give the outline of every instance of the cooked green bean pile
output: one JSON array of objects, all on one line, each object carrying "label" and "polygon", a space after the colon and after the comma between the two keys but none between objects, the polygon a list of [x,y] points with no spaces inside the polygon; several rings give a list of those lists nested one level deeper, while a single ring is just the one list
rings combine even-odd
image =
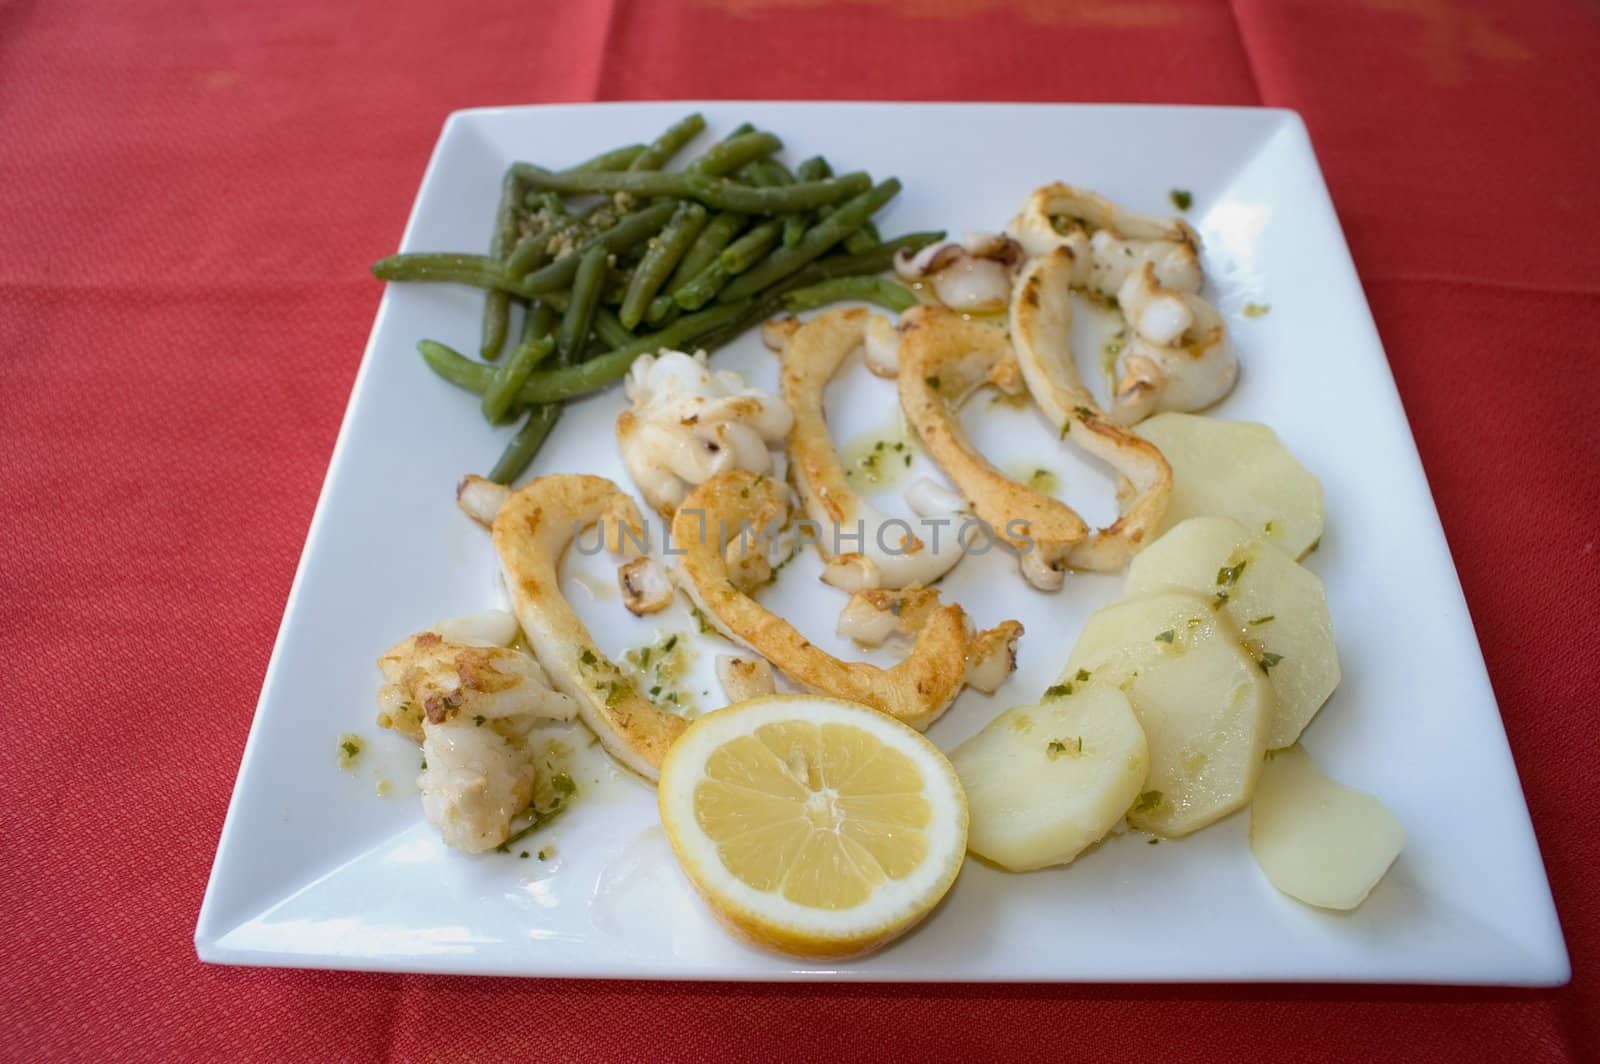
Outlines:
[{"label": "cooked green bean pile", "polygon": [[[773,314],[857,299],[900,312],[917,302],[910,290],[884,276],[899,249],[914,250],[944,236],[919,232],[883,242],[871,219],[901,188],[896,178],[876,183],[864,171],[836,175],[827,160],[813,156],[792,172],[775,157],[783,144],[776,135],[744,124],[676,172],[666,167],[705,127],[704,117],[693,113],[670,126],[650,143],[622,146],[562,170],[515,162],[504,176],[487,254],[407,253],[386,257],[372,267],[379,280],[460,283],[486,290],[479,363],[432,339],[417,345],[426,364],[446,380],[479,395],[489,423],[524,422],[492,470],[491,479],[508,485],[524,472],[558,419],[563,402],[604,388],[622,378],[636,357],[666,349],[715,350]],[[514,314],[523,324],[503,362]]]}]

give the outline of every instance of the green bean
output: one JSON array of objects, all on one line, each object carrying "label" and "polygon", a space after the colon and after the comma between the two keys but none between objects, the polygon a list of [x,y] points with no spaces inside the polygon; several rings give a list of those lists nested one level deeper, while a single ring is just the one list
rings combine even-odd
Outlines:
[{"label": "green bean", "polygon": [[717,260],[721,252],[732,240],[747,221],[747,216],[737,212],[720,212],[712,216],[678,264],[677,268],[666,288],[667,295],[674,296],[694,279],[698,274]]},{"label": "green bean", "polygon": [[887,241],[864,253],[831,255],[814,261],[803,270],[793,275],[793,279],[808,284],[839,277],[880,273],[893,267],[896,253],[902,250],[915,251],[931,243],[944,239],[945,231],[927,231],[912,233]]},{"label": "green bean", "polygon": [[671,296],[663,294],[658,296],[651,301],[644,317],[644,322],[653,327],[660,327],[675,319],[680,310],[676,303]]},{"label": "green bean", "polygon": [[813,156],[801,162],[796,170],[796,178],[801,181],[812,181],[821,179],[831,176],[833,172],[831,166],[823,156]]},{"label": "green bean", "polygon": [[563,213],[554,219],[555,223],[540,228],[518,243],[506,262],[508,276],[515,278],[523,277],[549,262],[555,253],[551,249],[564,247],[579,251],[593,238],[619,224],[624,216],[611,201],[607,200],[570,215]]},{"label": "green bean", "polygon": [[542,336],[551,335],[555,324],[555,312],[566,310],[564,306],[557,306],[555,301],[547,297],[533,304],[525,316],[519,342],[525,343]]},{"label": "green bean", "polygon": [[[778,160],[770,158],[751,164],[756,171],[755,179],[752,183],[762,187],[781,187],[795,184],[795,176]],[[763,233],[763,239],[755,243],[760,249],[752,255],[750,245],[734,251],[730,272],[737,273],[747,268],[771,247],[771,242],[766,241]],[[797,227],[796,241],[804,226],[804,214],[796,212],[783,219],[780,231],[786,243],[791,225]],[[724,263],[728,266],[729,260],[724,258]]]},{"label": "green bean", "polygon": [[702,114],[692,113],[670,126],[633,159],[627,169],[635,171],[656,170],[665,166],[679,150],[702,131],[706,124]]},{"label": "green bean", "polygon": [[[783,242],[785,246],[792,247],[798,242],[805,229],[819,219],[826,208],[822,208],[815,212],[792,214],[785,219]],[[809,182],[823,179],[832,176],[832,170],[826,159],[820,156],[813,156],[800,163],[796,170],[796,178],[802,182]]]},{"label": "green bean", "polygon": [[561,411],[561,404],[543,404],[530,409],[526,421],[514,436],[489,474],[488,479],[503,485],[510,485],[526,470],[559,418]]},{"label": "green bean", "polygon": [[655,235],[675,211],[675,203],[667,201],[652,204],[626,216],[613,226],[596,235],[581,248],[521,278],[521,285],[526,293],[536,294],[563,289],[570,285],[575,274],[580,253],[593,244],[602,244],[612,253],[621,252]]},{"label": "green bean", "polygon": [[589,393],[622,377],[635,358],[642,354],[684,347],[706,334],[739,317],[748,307],[743,303],[731,303],[681,317],[661,330],[643,336],[574,367],[536,374],[524,389],[521,397],[524,402],[553,402]]},{"label": "green bean", "polygon": [[[521,197],[521,182],[509,169],[502,178],[500,201],[498,205],[489,251],[490,258],[502,259],[509,253],[516,238],[518,201]],[[509,326],[510,294],[492,289],[486,293],[482,320],[480,356],[489,361],[498,358],[505,343]]]},{"label": "green bean", "polygon": [[619,171],[626,170],[636,158],[648,149],[642,144],[632,144],[603,152],[561,172],[570,174],[574,173]]},{"label": "green bean", "polygon": [[727,247],[719,257],[719,261],[730,276],[739,274],[752,267],[780,241],[784,224],[780,220],[774,219],[757,225]]},{"label": "green bean", "polygon": [[633,275],[633,269],[614,270],[608,277],[603,290],[601,304],[606,307],[619,309],[626,296],[627,289]]},{"label": "green bean", "polygon": [[598,337],[609,347],[618,347],[632,342],[635,337],[621,325],[615,314],[607,308],[602,306],[596,310],[594,321],[594,330]]},{"label": "green bean", "polygon": [[401,253],[380,260],[371,267],[375,277],[384,281],[430,283],[458,283],[480,288],[500,290],[526,298],[550,303],[553,310],[564,311],[569,304],[567,293],[561,290],[539,293],[528,292],[525,285],[508,280],[501,265],[485,256],[450,253]]},{"label": "green bean", "polygon": [[373,265],[372,272],[377,279],[389,281],[452,282],[505,291],[514,294],[525,294],[519,286],[508,279],[501,264],[487,256],[450,253],[403,253],[384,257]]},{"label": "green bean", "polygon": [[791,185],[796,183],[795,175],[778,159],[768,157],[756,163],[767,176],[767,183],[773,186]]},{"label": "green bean", "polygon": [[847,252],[857,254],[865,252],[881,243],[881,238],[877,231],[876,226],[870,220],[845,240],[844,247]]},{"label": "green bean", "polygon": [[675,304],[683,310],[697,310],[715,298],[732,276],[719,257],[672,295]]},{"label": "green bean", "polygon": [[807,231],[796,246],[777,248],[761,262],[732,281],[718,296],[719,301],[728,302],[752,295],[802,268],[859,228],[880,208],[898,193],[901,185],[897,179],[891,178],[843,204],[834,212]]},{"label": "green bean", "polygon": [[687,174],[717,177],[734,172],[754,160],[766,157],[782,148],[782,142],[772,133],[748,131],[738,131],[709,149],[685,169]]},{"label": "green bean", "polygon": [[897,313],[905,311],[918,303],[916,296],[902,284],[880,277],[865,275],[838,278],[791,290],[782,296],[784,308],[791,311],[808,310],[843,301],[861,301],[875,304]]},{"label": "green bean", "polygon": [[781,282],[771,293],[764,293],[759,299],[747,301],[743,313],[719,326],[702,334],[695,339],[695,347],[711,352],[735,340],[753,327],[759,325],[782,309],[782,300],[778,290],[789,287],[788,282]]},{"label": "green bean", "polygon": [[[518,402],[527,405],[554,403],[588,394],[611,383],[625,375],[633,360],[641,354],[681,347],[740,319],[750,308],[750,302],[740,302],[721,305],[680,318],[662,330],[633,339],[600,356],[574,366],[536,373],[518,394]],[[447,346],[431,341],[418,343],[418,351],[433,371],[446,380],[469,391],[480,394],[486,389],[494,368],[468,359]]]},{"label": "green bean", "polygon": [[523,204],[526,210],[537,213],[544,213],[553,219],[567,216],[566,207],[560,196],[549,191],[530,190],[525,194]]},{"label": "green bean", "polygon": [[595,309],[600,299],[607,266],[608,252],[603,244],[595,243],[583,252],[576,270],[570,302],[556,333],[556,345],[564,360],[571,360],[580,350],[589,333]]},{"label": "green bean", "polygon": [[683,202],[660,234],[649,242],[644,256],[634,272],[619,312],[619,319],[625,328],[633,329],[643,320],[652,300],[707,222],[707,213],[704,207],[692,202]]},{"label": "green bean", "polygon": [[531,186],[567,193],[625,193],[641,197],[672,197],[693,199],[713,208],[761,214],[779,214],[839,202],[866,192],[872,186],[866,173],[855,173],[804,184],[761,188],[691,172],[554,173],[519,162],[514,167],[518,176]]},{"label": "green bean", "polygon": [[537,366],[551,354],[556,344],[550,334],[555,315],[548,304],[541,302],[531,307],[527,317],[522,339],[503,363],[496,368],[489,384],[483,393],[482,408],[485,417],[492,425],[501,422],[511,410],[518,394]]},{"label": "green bean", "polygon": [[507,273],[512,276],[523,276],[542,265],[548,260],[551,235],[548,231],[540,231],[525,237],[517,243],[505,260]]},{"label": "green bean", "polygon": [[710,351],[729,343],[782,309],[784,296],[788,293],[829,280],[879,274],[891,267],[896,253],[902,249],[913,251],[944,238],[946,234],[942,231],[908,233],[861,255],[837,254],[819,259],[762,291],[758,297],[750,301],[744,314],[697,338],[696,345]]}]

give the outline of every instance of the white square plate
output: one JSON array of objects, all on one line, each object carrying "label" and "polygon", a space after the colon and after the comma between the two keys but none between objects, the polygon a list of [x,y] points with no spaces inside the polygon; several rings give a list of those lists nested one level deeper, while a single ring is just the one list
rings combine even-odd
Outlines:
[{"label": "white square plate", "polygon": [[[515,158],[564,165],[613,145],[644,139],[696,106],[719,137],[741,119],[780,133],[791,162],[810,153],[904,181],[905,190],[880,220],[885,231],[999,229],[1033,187],[1057,178],[1099,191],[1133,209],[1167,214],[1170,188],[1191,188],[1213,295],[1233,328],[1244,372],[1215,416],[1268,422],[1326,486],[1328,534],[1308,564],[1326,581],[1345,677],[1304,742],[1335,778],[1382,797],[1410,834],[1404,854],[1361,909],[1343,916],[1307,908],[1274,891],[1248,854],[1244,813],[1180,842],[1152,846],[1137,832],[1113,838],[1068,868],[1016,876],[971,861],[941,910],[910,936],[873,957],[825,970],[752,951],[726,937],[690,892],[658,827],[652,790],[596,757],[583,761],[583,799],[536,840],[550,860],[449,852],[423,819],[414,786],[416,747],[375,727],[376,655],[412,630],[502,603],[491,543],[452,503],[458,477],[490,466],[506,436],[483,425],[475,400],[432,375],[413,350],[423,336],[475,351],[481,296],[454,286],[392,285],[382,302],[274,650],[195,935],[201,958],[221,963],[519,975],[747,979],[1195,981],[1278,980],[1557,984],[1570,969],[1533,833],[1475,636],[1393,381],[1302,123],[1289,111],[1202,108],[720,103],[528,107],[457,112],[446,122],[402,243],[405,250],[479,250],[485,245],[502,170]],[[1008,705],[1033,700],[1052,681],[1085,617],[1116,594],[1121,578],[1075,575],[1054,595],[1029,590],[1003,553],[965,560],[943,585],[983,625],[1014,616],[1026,625],[1017,675],[993,698],[969,690],[929,734],[947,750]],[[1108,478],[1065,451],[1035,412],[971,402],[966,420],[1003,468],[1020,462],[1061,473],[1071,501],[1092,520],[1114,512]],[[570,406],[533,470],[597,472],[630,487],[610,438],[621,389]],[[613,656],[665,629],[695,629],[683,607],[644,621],[623,611],[604,566],[569,558],[566,582],[577,609]],[[828,650],[852,653],[832,632],[840,594],[816,581],[817,560],[806,556],[765,596]],[[896,427],[894,389],[856,367],[828,396],[836,440]],[[752,333],[716,359],[775,388],[775,362]],[[336,735],[360,732],[368,747],[354,773],[336,767]],[[709,644],[699,653],[699,686],[715,695]],[[1242,319],[1245,301],[1271,304],[1267,317]]]}]

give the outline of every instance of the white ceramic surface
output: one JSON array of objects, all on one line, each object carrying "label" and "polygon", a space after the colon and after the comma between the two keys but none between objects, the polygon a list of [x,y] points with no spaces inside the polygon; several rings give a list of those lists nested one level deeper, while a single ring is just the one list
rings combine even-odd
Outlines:
[{"label": "white ceramic surface", "polygon": [[[884,231],[999,229],[1034,186],[1057,178],[1100,191],[1137,210],[1168,213],[1170,188],[1192,189],[1191,219],[1206,238],[1205,268],[1241,351],[1242,381],[1215,416],[1269,422],[1326,486],[1329,531],[1309,564],[1327,583],[1345,679],[1303,740],[1331,776],[1382,797],[1409,832],[1404,855],[1356,913],[1314,911],[1274,891],[1251,860],[1243,813],[1185,840],[1152,845],[1138,832],[1111,839],[1070,867],[1014,877],[971,861],[945,905],[913,935],[865,960],[823,969],[752,951],[724,935],[688,890],[658,826],[652,791],[589,752],[580,771],[583,799],[535,841],[550,859],[454,854],[423,821],[414,786],[416,748],[375,726],[376,655],[410,631],[502,601],[489,538],[455,509],[452,490],[462,472],[487,470],[507,435],[484,426],[475,399],[432,376],[413,351],[423,336],[473,351],[482,297],[455,286],[393,286],[383,298],[272,657],[195,935],[200,957],[220,963],[526,975],[744,979],[1211,981],[1282,980],[1551,984],[1568,979],[1568,959],[1491,688],[1408,426],[1302,122],[1289,111],[1208,108],[721,103],[525,107],[459,112],[447,120],[401,245],[407,250],[480,250],[486,243],[500,173],[513,158],[563,165],[620,143],[643,139],[696,106],[712,124],[702,144],[746,118],[785,137],[790,162],[823,151],[838,166],[900,176],[906,188],[880,221]],[[1000,553],[965,560],[943,584],[983,624],[1014,616],[1026,625],[1017,675],[993,698],[968,691],[929,734],[947,750],[1008,705],[1033,700],[1054,678],[1084,617],[1116,594],[1120,578],[1076,575],[1055,595],[1030,590]],[[965,420],[1002,468],[1050,468],[1088,518],[1114,511],[1109,478],[1059,445],[1039,414],[976,399]],[[629,486],[610,439],[620,388],[569,408],[532,472],[597,472]],[[658,629],[694,630],[683,607],[643,621],[622,610],[602,559],[570,560],[568,592],[608,652],[646,643]],[[816,559],[800,558],[764,596],[822,646],[848,655],[832,626],[843,596],[816,581]],[[893,387],[856,367],[830,390],[830,418],[838,441],[897,426]],[[775,363],[751,334],[716,360],[773,386]],[[368,747],[354,773],[336,767],[338,733],[359,732]],[[706,707],[717,640],[697,636]],[[1266,317],[1242,318],[1246,301],[1271,305]],[[912,474],[933,472],[919,454]]]}]

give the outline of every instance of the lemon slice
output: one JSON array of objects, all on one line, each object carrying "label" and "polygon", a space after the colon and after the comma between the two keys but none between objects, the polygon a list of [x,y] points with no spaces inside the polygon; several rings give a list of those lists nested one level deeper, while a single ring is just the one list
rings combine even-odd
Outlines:
[{"label": "lemon slice", "polygon": [[682,868],[721,921],[737,935],[759,946],[808,958],[835,959],[868,953],[910,929],[936,906],[959,874],[966,846],[969,811],[953,766],[935,746],[915,730],[875,710],[849,702],[813,696],[768,696],[743,702],[700,718],[673,744],[662,765],[657,797],[664,828]]}]

